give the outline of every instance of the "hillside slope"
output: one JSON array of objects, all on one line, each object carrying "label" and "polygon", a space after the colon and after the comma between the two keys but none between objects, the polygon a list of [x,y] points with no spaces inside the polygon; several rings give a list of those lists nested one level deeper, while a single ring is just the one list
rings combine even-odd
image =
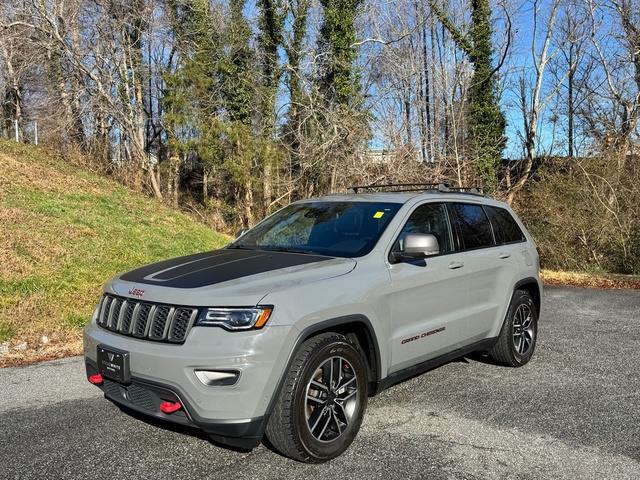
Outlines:
[{"label": "hillside slope", "polygon": [[115,274],[156,260],[219,247],[229,240],[225,235],[218,234],[187,216],[130,190],[112,181],[70,164],[41,148],[0,141],[0,366],[22,361],[30,361],[81,352],[81,329],[90,316],[99,298],[102,284]]}]

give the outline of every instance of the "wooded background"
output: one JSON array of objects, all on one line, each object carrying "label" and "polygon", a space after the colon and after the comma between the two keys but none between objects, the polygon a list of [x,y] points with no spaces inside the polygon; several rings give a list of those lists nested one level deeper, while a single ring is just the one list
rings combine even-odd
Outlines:
[{"label": "wooded background", "polygon": [[513,204],[537,238],[546,267],[640,274],[640,169],[638,163],[640,104],[640,2],[636,0],[261,0],[57,0],[13,0],[0,5],[0,87],[2,135],[33,143],[37,123],[40,142],[173,206],[188,210],[218,229],[229,232],[251,224],[273,210],[295,199],[342,190],[349,185],[406,181],[445,182],[454,185],[483,185],[486,191]]}]

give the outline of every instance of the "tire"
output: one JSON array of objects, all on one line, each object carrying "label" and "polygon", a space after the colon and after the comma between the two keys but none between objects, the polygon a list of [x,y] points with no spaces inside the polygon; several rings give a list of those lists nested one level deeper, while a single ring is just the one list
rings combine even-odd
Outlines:
[{"label": "tire", "polygon": [[490,357],[497,363],[512,367],[521,367],[530,361],[535,349],[538,331],[538,313],[534,302],[530,294],[523,290],[515,290],[508,311],[497,342],[489,352]]},{"label": "tire", "polygon": [[[305,463],[321,463],[337,457],[348,448],[358,433],[367,404],[368,392],[368,383],[366,363],[361,353],[345,336],[334,333],[324,333],[305,341],[297,352],[285,379],[266,429],[266,436],[272,447],[285,456]],[[332,376],[333,382],[327,381]]]}]

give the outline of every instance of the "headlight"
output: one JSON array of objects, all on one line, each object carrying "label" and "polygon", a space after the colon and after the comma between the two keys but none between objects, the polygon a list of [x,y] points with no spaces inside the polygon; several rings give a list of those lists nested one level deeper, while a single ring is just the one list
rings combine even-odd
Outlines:
[{"label": "headlight", "polygon": [[204,309],[200,314],[195,326],[219,326],[231,331],[241,330],[258,329],[262,328],[268,320],[273,309],[272,307],[258,307],[254,308],[212,308]]}]

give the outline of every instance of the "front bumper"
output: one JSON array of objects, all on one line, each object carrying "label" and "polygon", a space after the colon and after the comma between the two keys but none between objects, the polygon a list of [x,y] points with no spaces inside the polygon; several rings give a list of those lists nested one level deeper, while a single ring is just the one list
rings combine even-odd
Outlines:
[{"label": "front bumper", "polygon": [[[172,387],[132,377],[131,382],[125,385],[105,378],[102,384],[98,386],[103,392],[106,398],[121,407],[161,420],[199,429],[205,432],[216,442],[236,448],[249,449],[255,448],[260,444],[268,418],[266,414],[260,417],[243,420],[210,420],[198,416],[194,408],[185,400],[186,396]],[[167,415],[160,410],[160,404],[165,401],[174,402],[180,402],[182,409]],[[99,372],[96,365],[91,359],[86,359],[86,371],[88,377]]]},{"label": "front bumper", "polygon": [[[84,340],[85,359],[88,376],[97,373],[97,348],[99,344],[129,352],[131,383],[124,385],[106,379],[100,387],[108,399],[124,407],[159,419],[196,427],[206,432],[216,441],[239,448],[252,448],[259,444],[268,418],[268,408],[274,395],[289,354],[289,346],[294,344],[297,330],[287,326],[269,326],[262,330],[242,332],[229,332],[213,327],[193,327],[184,344],[178,345],[125,336],[103,329],[93,322],[85,329]],[[194,372],[200,369],[220,370],[231,369],[241,371],[237,383],[231,386],[207,386],[200,382]],[[163,414],[158,405],[163,401],[180,401],[184,408],[172,414]]]}]

